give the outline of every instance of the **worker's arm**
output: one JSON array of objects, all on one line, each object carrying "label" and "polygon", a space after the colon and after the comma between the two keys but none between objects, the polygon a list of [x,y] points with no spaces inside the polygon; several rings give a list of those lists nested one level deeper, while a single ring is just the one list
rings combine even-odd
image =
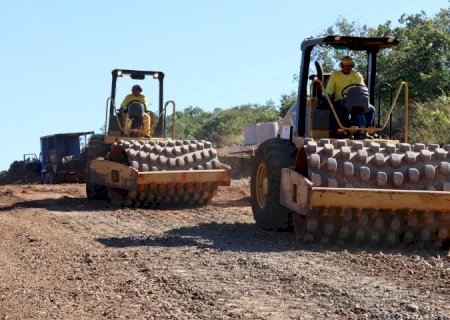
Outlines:
[{"label": "worker's arm", "polygon": [[330,77],[325,90],[328,95],[332,99],[335,94],[336,86],[336,77],[335,72],[333,72]]},{"label": "worker's arm", "polygon": [[143,100],[146,110],[148,108],[149,104],[148,105],[148,100],[146,96],[145,97],[144,95]]},{"label": "worker's arm", "polygon": [[127,95],[124,99],[120,106],[120,109],[124,109],[128,104],[131,100],[131,99],[130,95]]},{"label": "worker's arm", "polygon": [[358,72],[357,71],[355,76],[357,80],[357,81],[354,82],[361,85],[363,85],[365,86],[365,83],[362,75]]}]

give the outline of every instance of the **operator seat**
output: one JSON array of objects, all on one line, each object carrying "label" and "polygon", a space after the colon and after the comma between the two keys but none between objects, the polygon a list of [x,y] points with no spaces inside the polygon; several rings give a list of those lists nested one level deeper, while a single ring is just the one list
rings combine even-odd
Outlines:
[{"label": "operator seat", "polygon": [[151,120],[150,116],[146,113],[145,106],[142,102],[138,101],[132,101],[126,106],[126,110],[125,131],[128,132],[131,137],[146,136],[150,136],[150,124]]},{"label": "operator seat", "polygon": [[370,104],[369,100],[370,100],[368,88],[365,86],[355,86],[350,88],[349,88],[347,92],[345,97],[346,101],[347,110],[351,115],[351,124],[355,126],[364,127],[372,125],[365,123],[364,114],[370,111]]},{"label": "operator seat", "polygon": [[[312,130],[328,130],[329,126],[330,108],[326,100],[323,96],[323,90],[318,83],[313,85],[313,96],[317,98],[317,107],[313,109],[312,114]],[[324,73],[323,68],[319,60],[315,60],[314,64],[316,68],[317,75],[315,77],[322,82],[324,89],[328,81],[330,75]]]},{"label": "operator seat", "polygon": [[135,136],[135,130],[137,130],[141,129],[143,123],[143,119],[145,107],[143,103],[134,101],[127,106],[128,112],[128,116],[131,121],[130,129],[133,130],[130,134],[131,136]]}]

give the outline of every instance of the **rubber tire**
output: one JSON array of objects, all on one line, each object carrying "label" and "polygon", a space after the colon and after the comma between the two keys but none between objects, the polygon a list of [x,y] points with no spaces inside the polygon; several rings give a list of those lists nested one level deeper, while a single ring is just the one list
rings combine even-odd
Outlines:
[{"label": "rubber tire", "polygon": [[87,151],[87,161],[86,166],[87,170],[89,169],[89,165],[91,161],[99,157],[107,158],[106,157],[110,149],[110,145],[106,144],[104,141],[104,135],[100,135],[96,134],[91,136],[88,146]]},{"label": "rubber tire", "polygon": [[[295,146],[292,142],[278,138],[274,138],[264,141],[258,148],[252,163],[251,184],[251,204],[254,217],[257,227],[265,230],[286,231],[292,227],[291,211],[280,204],[280,195],[281,169],[294,166],[297,150]],[[267,193],[263,196],[258,196],[259,191],[261,195],[261,185],[266,177],[267,181]],[[265,177],[261,177],[261,172],[265,172]]]},{"label": "rubber tire", "polygon": [[47,172],[44,177],[44,184],[54,184],[54,177],[53,173]]},{"label": "rubber tire", "polygon": [[99,185],[86,182],[86,192],[88,200],[108,200],[108,194],[107,189],[105,186],[101,186]]},{"label": "rubber tire", "polygon": [[104,142],[104,135],[92,135],[90,139],[87,151],[86,172],[86,195],[89,200],[108,200],[108,193],[106,187],[107,186],[103,186],[91,183],[89,178],[90,174],[90,162],[95,159],[99,157],[106,158],[108,152],[111,146]]}]

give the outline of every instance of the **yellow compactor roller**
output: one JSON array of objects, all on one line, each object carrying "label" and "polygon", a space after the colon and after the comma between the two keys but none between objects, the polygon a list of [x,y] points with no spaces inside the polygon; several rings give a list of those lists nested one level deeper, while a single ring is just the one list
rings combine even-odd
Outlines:
[{"label": "yellow compactor roller", "polygon": [[[354,50],[367,53],[367,71],[365,75],[370,102],[374,106],[376,83],[376,57],[380,50],[393,47],[399,42],[394,38],[368,38],[337,36],[328,36],[323,38],[307,39],[301,44],[302,59],[297,100],[283,120],[279,137],[265,141],[257,149],[252,167],[251,190],[252,209],[257,226],[264,229],[285,230],[294,227],[297,236],[304,241],[324,243],[368,243],[392,245],[397,243],[426,245],[448,248],[450,243],[450,145],[427,145],[420,143],[408,143],[408,88],[405,82],[400,83],[390,102],[390,107],[384,111],[385,119],[370,127],[344,127],[339,120],[331,100],[324,90],[327,80],[319,61],[314,62],[316,70],[310,70],[312,50],[316,47],[332,47],[346,50],[345,54]],[[390,118],[400,99],[403,103],[403,140],[382,139]],[[332,138],[329,125],[330,116],[335,117],[346,138]]]},{"label": "yellow compactor roller", "polygon": [[[175,127],[175,105],[174,101],[163,102],[163,85],[164,73],[157,71],[146,71],[115,69],[112,73],[112,86],[111,95],[107,100],[105,135],[93,135],[88,145],[88,164],[86,184],[87,199],[110,201],[132,207],[149,207],[203,205],[208,203],[216,193],[220,185],[230,185],[230,167],[223,164],[218,160],[217,153],[210,142],[201,140],[176,140],[174,128],[170,138],[165,136],[166,127],[166,107],[172,106],[172,127]],[[138,101],[132,101],[124,108],[118,108],[115,101],[117,80],[122,77],[129,77],[136,81],[152,78],[158,81],[158,115],[145,110],[145,106]],[[144,117],[143,112],[149,115]]]}]

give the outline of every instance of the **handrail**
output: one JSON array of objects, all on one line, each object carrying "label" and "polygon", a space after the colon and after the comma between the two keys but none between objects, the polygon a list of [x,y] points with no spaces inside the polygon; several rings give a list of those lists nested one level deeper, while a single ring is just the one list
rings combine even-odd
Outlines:
[{"label": "handrail", "polygon": [[318,83],[323,91],[322,91],[326,99],[335,118],[339,127],[345,130],[353,130],[352,128],[348,128],[343,126],[335,109],[334,106],[324,88],[322,81],[318,79],[315,79],[311,82],[310,87],[310,91],[311,93],[313,89],[313,85],[316,83]]},{"label": "handrail", "polygon": [[[307,109],[308,117],[308,128],[307,137],[311,137],[312,135],[312,108],[316,106],[318,101],[318,99],[316,98],[314,98],[313,92],[314,88],[313,87],[313,83],[311,83],[310,90],[310,94],[311,98],[308,101],[308,111]],[[320,81],[316,78],[313,82],[316,80]]]},{"label": "handrail", "polygon": [[408,124],[409,120],[408,111],[409,106],[408,105],[408,86],[407,82],[401,82],[398,89],[393,102],[392,103],[391,108],[387,116],[383,126],[382,125],[381,130],[384,130],[387,125],[389,119],[388,118],[392,113],[395,107],[398,98],[401,92],[401,90],[404,85],[405,89],[405,98],[404,111],[403,109],[404,115],[404,120],[405,140],[405,144],[408,140]]},{"label": "handrail", "polygon": [[404,108],[403,113],[404,111],[404,143],[408,143],[409,137],[409,90],[407,82],[403,82],[405,85],[405,95],[404,97],[405,101]]},{"label": "handrail", "polygon": [[[393,96],[393,90],[392,85],[388,83],[383,83],[385,84],[380,85],[378,92],[378,126],[380,126],[381,114],[381,95],[382,91],[384,88],[388,88],[389,90],[390,95],[389,100],[389,106],[392,102]],[[391,139],[392,135],[391,131],[392,129],[392,116],[391,114],[389,121],[389,136]]]},{"label": "handrail", "polygon": [[[125,129],[121,126],[118,115],[117,110],[116,110],[114,101],[112,102],[113,110],[116,120],[117,124],[120,130],[123,134],[126,134]],[[105,130],[107,134],[109,127],[107,127],[107,124],[109,124],[109,114],[108,109],[109,101],[113,99],[110,97],[108,98],[107,99],[106,117]]]},{"label": "handrail", "polygon": [[109,121],[107,120],[109,120],[109,116],[108,109],[109,102],[111,99],[111,97],[108,97],[106,101],[106,108],[105,125],[105,135],[108,134],[109,127],[108,125]]},{"label": "handrail", "polygon": [[[175,114],[176,106],[175,102],[173,100],[169,100],[165,103],[164,107],[159,116],[160,118],[164,113],[164,119],[165,119],[166,111],[167,108],[169,104],[172,104],[173,108],[172,121],[172,139],[175,140],[176,134],[176,130],[175,126],[176,122]],[[165,126],[163,129],[164,137],[165,135]],[[164,120],[164,125],[165,123],[165,121]]]},{"label": "handrail", "polygon": [[[384,122],[383,126],[377,128],[375,127],[362,128],[358,127],[344,127],[341,122],[334,107],[334,106],[325,90],[322,91],[340,128],[351,132],[360,130],[372,134],[375,132],[383,131],[386,127],[390,117],[396,105],[399,96],[401,92],[403,87],[405,87],[405,92],[404,115],[404,121],[405,139],[404,143],[408,141],[408,123],[409,119],[408,112],[408,86],[407,82],[401,82],[397,90],[394,100],[391,105],[388,113]],[[317,83],[324,89],[323,83],[318,79],[314,79],[309,86],[311,91],[313,84]],[[312,107],[309,105],[310,109]]]}]

